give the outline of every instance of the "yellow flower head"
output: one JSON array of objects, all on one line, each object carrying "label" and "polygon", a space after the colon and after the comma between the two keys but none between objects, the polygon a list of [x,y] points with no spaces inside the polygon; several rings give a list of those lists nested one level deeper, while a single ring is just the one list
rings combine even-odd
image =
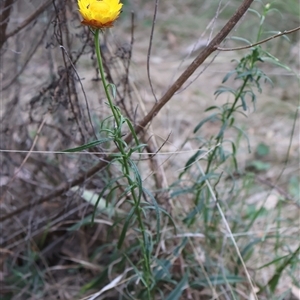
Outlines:
[{"label": "yellow flower head", "polygon": [[112,27],[115,20],[119,17],[120,11],[123,5],[119,0],[78,0],[79,11],[83,18],[82,24],[90,26],[94,28],[98,28],[99,29],[108,27]]}]

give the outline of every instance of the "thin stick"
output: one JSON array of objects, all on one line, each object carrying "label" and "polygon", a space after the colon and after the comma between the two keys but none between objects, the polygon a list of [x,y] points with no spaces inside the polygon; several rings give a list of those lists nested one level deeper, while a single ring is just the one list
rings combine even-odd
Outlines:
[{"label": "thin stick", "polygon": [[25,157],[21,164],[16,171],[13,176],[9,181],[7,184],[7,188],[9,188],[19,172],[20,172],[23,167],[27,161],[29,157],[30,156],[32,151],[36,144],[39,137],[39,135],[46,121],[46,119],[48,115],[46,115],[40,125],[38,129],[34,139],[31,147]]},{"label": "thin stick", "polygon": [[264,43],[278,37],[285,35],[290,34],[299,30],[300,30],[300,26],[290,30],[286,30],[270,37],[260,41],[256,43],[245,46],[238,47],[234,48],[225,48],[217,47],[217,50],[220,51],[232,51],[239,50],[248,49],[253,47]]},{"label": "thin stick", "polygon": [[150,60],[152,47],[154,32],[156,22],[159,0],[155,0],[155,5],[153,18],[152,22],[152,26],[150,36],[148,51],[147,56],[147,73],[148,79],[152,93],[155,99],[156,104],[157,102],[157,98],[155,94],[151,78],[150,73]]},{"label": "thin stick", "polygon": [[24,28],[30,23],[38,17],[52,2],[52,0],[49,0],[43,4],[31,15],[25,20],[15,29],[5,35],[5,39],[7,39],[12,36],[16,34]]}]

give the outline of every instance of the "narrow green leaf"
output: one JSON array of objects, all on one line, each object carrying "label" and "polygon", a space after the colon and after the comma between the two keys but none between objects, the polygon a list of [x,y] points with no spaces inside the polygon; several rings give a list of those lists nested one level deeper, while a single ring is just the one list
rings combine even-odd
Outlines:
[{"label": "narrow green leaf", "polygon": [[237,171],[238,169],[238,165],[236,157],[236,147],[234,143],[232,142],[231,141],[232,149],[232,156],[235,170]]},{"label": "narrow green leaf", "polygon": [[114,84],[110,83],[106,86],[110,88],[113,99],[117,98],[116,97],[116,86]]},{"label": "narrow green leaf", "polygon": [[160,231],[161,233],[160,226],[160,210],[157,202],[155,198],[149,190],[145,188],[143,188],[143,190],[150,198],[152,201],[154,209],[155,207],[156,217],[156,242],[158,243],[160,239]]},{"label": "narrow green leaf", "polygon": [[173,291],[169,294],[165,300],[176,300],[180,299],[181,296],[183,292],[188,286],[188,276],[186,273],[181,280],[177,285]]},{"label": "narrow green leaf", "polygon": [[208,117],[203,119],[195,128],[193,132],[196,133],[206,122],[210,121],[214,121],[218,119],[217,117],[218,113],[214,113],[216,114],[213,114],[209,116]]},{"label": "narrow green leaf", "polygon": [[274,65],[276,65],[286,70],[291,72],[292,71],[291,68],[286,65],[282,64],[277,58],[273,57],[262,57],[262,59],[264,62],[268,62]]},{"label": "narrow green leaf", "polygon": [[233,275],[213,275],[206,279],[200,279],[191,283],[190,286],[192,288],[199,289],[203,289],[201,288],[209,286],[212,284],[215,286],[215,285],[219,285],[231,283],[233,284],[246,281],[245,280],[245,279],[241,277]]},{"label": "narrow green leaf", "polygon": [[133,217],[135,211],[135,207],[133,207],[128,214],[125,220],[122,231],[120,235],[120,237],[118,241],[117,248],[120,249],[122,247],[124,240],[126,236],[127,231],[132,217]]},{"label": "narrow green leaf", "polygon": [[246,111],[247,111],[247,105],[245,99],[245,94],[242,94],[240,97],[242,104],[243,110]]},{"label": "narrow green leaf", "polygon": [[280,278],[283,272],[286,268],[286,267],[290,265],[293,259],[299,255],[300,249],[300,245],[291,255],[288,256],[290,257],[286,259],[280,266],[276,268],[275,272],[271,279],[269,281],[267,285],[269,286],[271,291],[274,292],[276,288]]},{"label": "narrow green leaf", "polygon": [[251,150],[250,141],[247,134],[240,128],[236,126],[233,126],[233,128],[234,128],[239,132],[240,132],[241,135],[246,139],[248,147],[248,152],[251,153]]},{"label": "narrow green leaf", "polygon": [[199,180],[197,182],[198,185],[200,185],[207,180],[211,179],[212,178],[219,178],[219,175],[214,173],[209,173],[204,176],[201,176]]},{"label": "narrow green leaf", "polygon": [[131,122],[127,117],[125,120],[128,126],[133,137],[135,141],[136,145],[139,145],[139,141],[133,126]]},{"label": "narrow green leaf", "polygon": [[248,12],[251,12],[258,16],[259,20],[261,17],[261,15],[259,14],[260,13],[255,10],[251,8],[250,9],[249,7]]},{"label": "narrow green leaf", "polygon": [[230,93],[234,95],[235,97],[236,95],[236,90],[232,88],[226,86],[222,86],[218,88],[214,93],[214,94],[216,97],[216,98],[223,93]]},{"label": "narrow green leaf", "polygon": [[155,263],[158,265],[154,268],[153,272],[155,279],[157,282],[163,279],[167,279],[171,280],[170,267],[171,269],[171,262],[170,260],[162,259],[155,259]]},{"label": "narrow green leaf", "polygon": [[290,256],[290,254],[287,254],[287,255],[277,258],[265,264],[258,268],[256,269],[258,270],[262,269],[271,265],[275,264],[279,261],[281,261],[281,260],[286,258]]},{"label": "narrow green leaf", "polygon": [[206,110],[205,108],[205,112],[216,109],[220,110],[220,107],[218,106],[212,106],[208,107]]},{"label": "narrow green leaf", "polygon": [[135,176],[135,179],[139,193],[138,194],[138,202],[139,204],[142,194],[143,190],[142,190],[143,188],[142,179],[141,179],[139,171],[135,163],[131,160],[129,160],[131,168]]},{"label": "narrow green leaf", "polygon": [[193,193],[195,192],[195,188],[193,187],[189,188],[184,188],[177,190],[173,191],[170,195],[171,198],[173,198],[177,196],[179,196],[183,194]]},{"label": "narrow green leaf", "polygon": [[228,72],[225,76],[222,81],[222,84],[226,82],[232,75],[236,73],[236,70],[231,70],[233,71]]},{"label": "narrow green leaf", "polygon": [[[255,239],[250,242],[251,243],[246,244],[246,245],[241,251],[241,255],[245,263],[249,258],[250,260],[251,255],[254,250],[253,247],[260,243],[261,243],[262,239],[260,238],[255,238]],[[239,257],[236,264],[241,265],[241,261]]]},{"label": "narrow green leaf", "polygon": [[78,152],[94,147],[98,145],[107,142],[112,141],[115,139],[113,138],[103,138],[98,140],[87,144],[77,147],[69,149],[63,150],[63,152]]},{"label": "narrow green leaf", "polygon": [[228,118],[222,125],[222,126],[218,134],[215,138],[216,140],[219,139],[224,136],[225,128],[226,130],[227,126]]},{"label": "narrow green leaf", "polygon": [[180,173],[179,178],[181,178],[184,173],[196,162],[194,161],[197,161],[199,156],[202,154],[206,153],[206,151],[202,150],[198,150],[195,154],[191,156],[185,165],[184,170]]},{"label": "narrow green leaf", "polygon": [[248,40],[247,39],[235,36],[232,36],[230,39],[232,40],[241,41],[247,44],[247,45],[251,45],[252,43]]},{"label": "narrow green leaf", "polygon": [[146,144],[140,144],[130,149],[128,157],[129,156],[131,156],[131,154],[137,151],[140,153],[142,152],[140,151],[148,145]]},{"label": "narrow green leaf", "polygon": [[183,219],[183,221],[185,224],[189,224],[190,225],[193,221],[196,216],[196,215],[201,213],[204,206],[204,199],[205,198],[201,197],[199,202],[196,207],[194,207],[192,211],[190,211],[188,215]]}]

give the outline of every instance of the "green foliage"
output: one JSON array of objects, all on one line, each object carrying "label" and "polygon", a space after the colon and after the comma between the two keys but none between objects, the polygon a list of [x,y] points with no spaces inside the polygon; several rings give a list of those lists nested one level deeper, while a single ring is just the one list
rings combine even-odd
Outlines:
[{"label": "green foliage", "polygon": [[23,289],[29,289],[25,296],[30,297],[31,292],[38,296],[43,297],[44,293],[44,279],[45,273],[38,267],[37,263],[40,257],[37,252],[28,249],[28,250],[24,255],[26,258],[19,266],[15,265],[13,261],[9,261],[8,264],[11,269],[11,275],[5,279],[6,284],[10,284],[14,289],[16,291],[20,291]]},{"label": "green foliage", "polygon": [[[176,198],[186,196],[193,199],[194,207],[188,212],[183,220],[185,224],[191,228],[196,223],[201,225],[208,244],[206,248],[215,248],[218,243],[215,237],[218,227],[221,226],[222,218],[216,211],[215,207],[211,202],[214,195],[222,209],[229,209],[228,214],[235,215],[234,211],[230,212],[230,206],[238,207],[234,203],[234,199],[240,202],[235,185],[235,176],[241,172],[238,162],[239,141],[237,137],[245,138],[249,145],[249,141],[245,132],[236,121],[238,114],[243,115],[248,110],[251,103],[255,110],[258,99],[257,93],[261,93],[264,83],[274,84],[261,68],[266,64],[270,64],[278,66],[290,71],[290,68],[286,66],[260,45],[251,48],[247,54],[239,60],[234,60],[235,68],[224,76],[222,84],[215,92],[216,98],[226,93],[228,101],[220,106],[214,105],[207,108],[206,112],[211,114],[201,120],[195,128],[193,141],[200,141],[199,150],[187,160],[184,168],[179,177],[184,188],[174,188],[171,197]],[[225,283],[234,285],[241,280],[245,280],[241,273],[241,259],[245,262],[251,260],[257,248],[265,243],[265,239],[254,238],[241,246],[241,257],[235,260],[229,259],[235,267],[235,274],[217,277],[210,277],[210,282],[217,284]],[[232,233],[237,230],[247,233],[252,229],[256,221],[267,217],[269,213],[263,204],[260,208],[246,205],[242,200],[241,207],[241,219],[232,220]],[[270,153],[270,146],[260,142],[254,153],[257,159],[250,161],[246,167],[245,172],[257,172],[266,171],[271,168],[271,163],[263,161]],[[278,265],[274,274],[268,284],[271,294],[273,294],[285,268],[294,264],[284,256],[278,255],[268,266],[274,264]],[[265,19],[267,15],[275,12],[271,5],[265,5],[262,14],[256,14],[260,19],[260,24],[257,35],[257,41],[261,39]],[[219,129],[215,134],[208,137],[205,136],[206,129],[212,124],[218,124]],[[229,189],[229,193],[225,201],[226,181],[225,177],[233,178],[233,186]],[[200,280],[189,285],[193,287],[200,285]],[[212,185],[214,194],[208,187],[208,181]],[[252,43],[242,38],[236,38],[250,44]],[[233,87],[224,84],[235,82]],[[280,249],[281,245],[277,243],[275,249]],[[250,189],[254,189],[255,184],[252,182]],[[242,186],[243,194],[246,190],[246,186]],[[238,244],[240,238],[235,238]],[[232,202],[226,203],[231,198]],[[278,264],[283,259],[284,263]],[[204,173],[201,171],[204,165]],[[227,222],[231,221],[229,216]]]},{"label": "green foliage", "polygon": [[182,295],[183,291],[187,286],[188,280],[188,276],[189,275],[185,274],[184,275],[179,283],[177,283],[175,288],[174,289],[165,299],[168,300],[176,300],[180,299],[181,295]]}]

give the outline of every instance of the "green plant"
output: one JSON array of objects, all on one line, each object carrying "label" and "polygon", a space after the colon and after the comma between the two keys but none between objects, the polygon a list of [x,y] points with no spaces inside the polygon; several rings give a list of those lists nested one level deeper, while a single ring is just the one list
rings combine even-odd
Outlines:
[{"label": "green plant", "polygon": [[[262,93],[262,83],[268,83],[273,84],[271,80],[262,69],[265,63],[270,63],[291,70],[281,62],[259,44],[251,47],[249,52],[239,60],[234,60],[236,66],[234,70],[227,73],[221,84],[229,82],[233,78],[232,87],[223,85],[216,90],[215,94],[217,98],[222,95],[228,95],[226,103],[220,106],[216,105],[208,107],[205,111],[211,113],[206,118],[202,119],[194,129],[195,138],[189,141],[201,143],[195,147],[201,148],[187,162],[179,177],[180,182],[185,182],[185,188],[178,188],[178,182],[174,186],[175,192],[171,193],[173,198],[184,195],[192,197],[194,206],[183,220],[191,229],[195,223],[203,223],[206,240],[209,244],[208,248],[220,249],[223,245],[217,239],[219,227],[224,223],[227,234],[231,239],[233,244],[237,243],[242,246],[240,251],[235,247],[238,258],[229,258],[235,268],[232,284],[235,288],[239,278],[234,277],[240,275],[241,267],[245,271],[245,264],[254,254],[256,249],[262,246],[268,238],[273,239],[271,236],[264,239],[254,237],[247,242],[239,237],[234,237],[235,230],[250,232],[257,220],[267,216],[268,212],[263,205],[259,208],[249,206],[237,195],[238,179],[243,173],[238,164],[237,156],[239,149],[240,137],[245,138],[250,152],[249,140],[245,132],[236,121],[237,115],[245,115],[251,102],[255,110],[257,99],[257,93]],[[276,252],[276,259],[267,265],[276,265],[276,271],[265,287],[260,287],[264,291],[267,285],[270,289],[269,295],[273,295],[283,270],[294,263],[290,263],[297,254],[299,249],[294,250],[290,255],[282,256],[282,248],[281,240],[278,236],[274,248]],[[259,42],[264,32],[263,27],[266,17],[275,10],[271,4],[265,4],[262,14],[255,12],[260,19],[260,25],[258,29],[256,41],[252,43],[244,39],[249,45]],[[258,160],[252,162],[255,170],[266,171],[271,165]],[[219,128],[215,135],[205,137],[205,130],[211,124],[217,124]],[[257,152],[262,156],[268,155],[270,149],[262,144],[257,147]],[[240,210],[241,215],[237,217],[235,213],[229,211],[232,210]],[[230,273],[222,276],[222,281],[230,278]],[[226,212],[234,218],[223,218]],[[278,221],[281,217],[281,211],[278,207]],[[254,190],[255,185],[251,185],[250,191]],[[232,181],[232,186],[228,186],[227,182]],[[223,271],[215,269],[216,274]],[[245,192],[245,185],[240,188]],[[278,224],[278,231],[283,225]],[[278,260],[285,260],[281,265]],[[249,276],[247,275],[249,283],[252,284]],[[239,200],[239,205],[234,202]],[[250,176],[255,178],[255,174]]]}]

